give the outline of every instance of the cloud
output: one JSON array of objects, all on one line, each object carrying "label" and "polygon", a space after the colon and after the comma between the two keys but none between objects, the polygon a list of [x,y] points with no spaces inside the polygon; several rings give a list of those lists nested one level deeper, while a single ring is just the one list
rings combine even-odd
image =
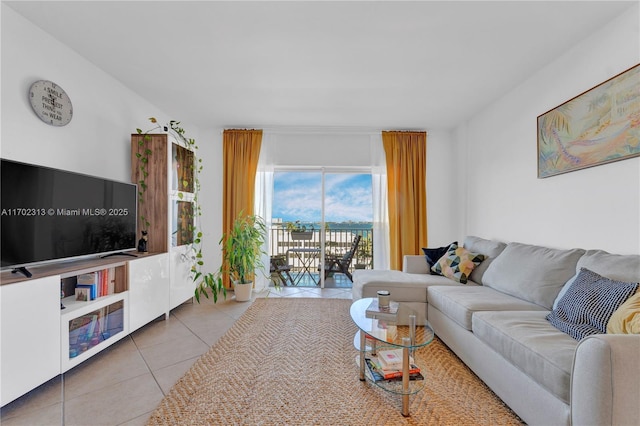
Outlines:
[{"label": "cloud", "polygon": [[[322,195],[321,190],[321,172],[280,172],[275,174],[274,181],[273,217],[289,221],[300,220],[304,222],[315,222],[320,220]],[[372,222],[372,214],[371,176],[367,174],[327,173],[325,177],[325,209],[326,221],[333,222],[354,221]]]}]

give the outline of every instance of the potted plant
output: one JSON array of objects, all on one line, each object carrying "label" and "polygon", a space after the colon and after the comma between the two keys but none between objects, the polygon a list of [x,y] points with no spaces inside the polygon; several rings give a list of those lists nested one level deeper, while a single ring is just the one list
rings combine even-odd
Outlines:
[{"label": "potted plant", "polygon": [[314,228],[313,224],[310,224],[310,230],[307,229],[307,226],[301,224],[299,220],[293,222],[287,222],[286,226],[290,233],[292,240],[311,240],[313,236]]},{"label": "potted plant", "polygon": [[246,215],[241,212],[235,220],[230,231],[223,236],[219,242],[222,250],[222,264],[218,272],[209,280],[203,281],[199,287],[199,292],[207,295],[207,291],[211,291],[215,294],[223,289],[222,276],[227,273],[234,285],[236,301],[250,301],[252,292],[254,274],[256,270],[264,271],[265,267],[261,257],[266,254],[263,248],[266,236],[266,226],[264,220],[258,215]]}]

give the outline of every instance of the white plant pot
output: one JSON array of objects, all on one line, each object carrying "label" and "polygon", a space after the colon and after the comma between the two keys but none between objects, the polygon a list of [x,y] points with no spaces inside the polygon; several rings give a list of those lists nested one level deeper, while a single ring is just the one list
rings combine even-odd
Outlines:
[{"label": "white plant pot", "polygon": [[252,282],[243,284],[238,283],[234,283],[235,298],[237,302],[243,302],[250,301],[251,299],[253,283]]}]

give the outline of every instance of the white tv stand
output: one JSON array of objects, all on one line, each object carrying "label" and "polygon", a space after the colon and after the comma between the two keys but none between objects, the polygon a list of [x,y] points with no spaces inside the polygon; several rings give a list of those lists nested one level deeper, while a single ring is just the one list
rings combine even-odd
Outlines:
[{"label": "white tv stand", "polygon": [[[163,315],[168,318],[170,307],[170,290],[169,253],[147,254],[130,252],[138,257],[120,256],[64,262],[28,268],[33,276],[28,278],[21,274],[8,271],[0,273],[0,406],[3,406],[49,380],[81,363],[156,318]],[[112,293],[90,301],[78,301],[71,295],[61,300],[61,279],[103,270],[111,270]],[[61,310],[61,301],[65,308]]]}]

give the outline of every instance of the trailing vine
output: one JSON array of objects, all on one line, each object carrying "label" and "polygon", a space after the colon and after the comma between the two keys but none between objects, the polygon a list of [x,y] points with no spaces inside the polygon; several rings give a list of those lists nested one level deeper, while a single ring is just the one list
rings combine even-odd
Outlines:
[{"label": "trailing vine", "polygon": [[[149,148],[145,148],[142,152],[136,152],[136,156],[139,161],[138,166],[141,178],[138,182],[138,199],[139,203],[144,203],[144,194],[147,189],[146,179],[148,175],[147,167],[149,162],[149,158],[152,154],[152,152]],[[161,127],[158,125],[152,129],[144,132],[139,128],[136,129],[137,134],[142,135],[142,139],[138,143],[140,148],[144,147],[145,143],[151,140],[150,132]],[[150,228],[150,223],[146,217],[141,213],[140,219],[146,229]],[[157,120],[153,117],[148,119],[153,123],[157,123]]]}]

